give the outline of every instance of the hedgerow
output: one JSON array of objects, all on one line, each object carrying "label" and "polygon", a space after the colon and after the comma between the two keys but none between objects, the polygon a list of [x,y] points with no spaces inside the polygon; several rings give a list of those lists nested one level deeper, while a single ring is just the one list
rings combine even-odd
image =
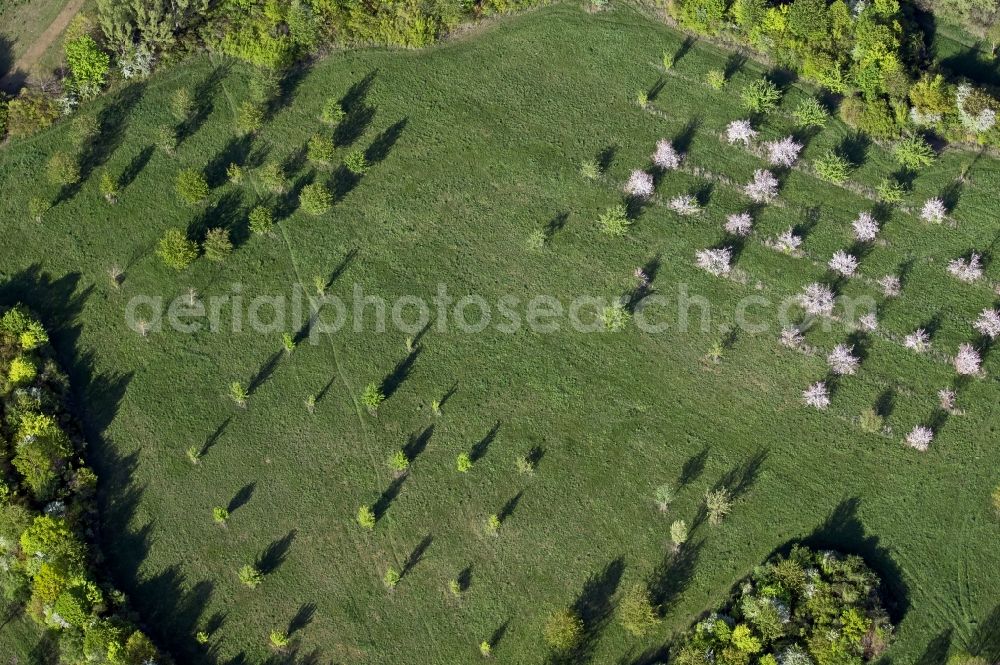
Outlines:
[{"label": "hedgerow", "polygon": [[0,452],[0,596],[10,607],[23,607],[28,615],[57,639],[61,662],[83,662],[114,665],[139,665],[170,662],[130,619],[124,595],[103,578],[92,563],[99,559],[95,544],[84,537],[97,531],[95,496],[97,476],[82,460],[83,443],[79,430],[63,406],[69,383],[54,362],[45,329],[26,309],[20,306],[7,310],[0,319],[0,402],[4,445]]}]

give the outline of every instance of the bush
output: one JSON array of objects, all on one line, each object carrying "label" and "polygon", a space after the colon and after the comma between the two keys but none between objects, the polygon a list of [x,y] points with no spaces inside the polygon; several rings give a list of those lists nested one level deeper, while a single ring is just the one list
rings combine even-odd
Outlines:
[{"label": "bush", "polygon": [[263,127],[265,114],[260,105],[249,100],[244,100],[239,106],[236,113],[236,129],[243,134],[252,134],[258,131]]},{"label": "bush", "polygon": [[569,609],[564,609],[551,614],[543,629],[544,637],[547,644],[558,651],[570,651],[579,644],[583,636],[584,626],[582,621],[578,615]]},{"label": "bush", "polygon": [[208,260],[219,262],[223,261],[232,252],[233,246],[228,229],[223,228],[217,228],[208,230],[202,245],[203,253]]},{"label": "bush", "polygon": [[710,523],[717,526],[732,511],[732,498],[728,489],[724,487],[713,491],[706,492],[705,499],[705,503],[706,509]]},{"label": "bush", "polygon": [[754,113],[767,113],[776,109],[781,99],[781,93],[775,84],[767,79],[762,78],[754,81],[747,85],[741,92],[741,97],[744,107]]},{"label": "bush", "polygon": [[301,209],[308,214],[317,216],[326,213],[333,206],[333,195],[325,186],[320,183],[313,183],[303,187],[299,197],[299,201]]},{"label": "bush", "polygon": [[898,137],[899,130],[896,120],[887,102],[881,98],[874,98],[866,100],[860,97],[847,97],[840,105],[840,116],[847,125],[860,130],[875,138],[888,139]]},{"label": "bush", "polygon": [[250,589],[256,589],[263,580],[263,575],[255,565],[247,564],[240,568],[238,575],[241,582]]},{"label": "bush", "polygon": [[25,89],[18,96],[7,104],[7,131],[12,138],[29,136],[50,126],[60,117],[61,113],[59,108],[54,99],[42,92]]},{"label": "bush", "polygon": [[55,152],[49,160],[47,166],[47,173],[49,180],[53,185],[62,186],[67,186],[72,185],[78,182],[80,178],[80,170],[77,160],[72,156],[64,152]]},{"label": "bush", "polygon": [[859,424],[862,431],[868,434],[879,434],[883,431],[884,425],[884,418],[873,409],[869,408],[862,412],[859,419]]},{"label": "bush", "polygon": [[374,529],[376,522],[376,517],[370,506],[366,505],[361,505],[358,510],[356,520],[359,525],[364,528],[370,530]]},{"label": "bush", "polygon": [[274,193],[279,194],[284,193],[288,186],[288,182],[281,166],[276,163],[269,163],[261,166],[258,172],[258,176],[263,186]]},{"label": "bush", "polygon": [[273,216],[270,210],[264,206],[256,206],[249,214],[248,222],[251,233],[260,235],[267,234],[272,231],[274,224]]},{"label": "bush", "polygon": [[368,171],[369,165],[363,151],[358,150],[350,152],[345,158],[344,163],[345,167],[353,174],[358,175],[363,175]]},{"label": "bush", "polygon": [[899,164],[908,169],[915,170],[928,166],[935,160],[936,154],[929,144],[920,135],[912,135],[902,139],[893,147],[893,154]]},{"label": "bush", "polygon": [[339,125],[345,119],[346,115],[338,100],[330,98],[324,104],[320,113],[320,120],[325,124],[333,126]]},{"label": "bush", "polygon": [[201,172],[191,169],[185,169],[178,172],[176,179],[175,186],[177,193],[186,204],[193,205],[203,202],[208,196],[209,192],[209,188],[205,178]]},{"label": "bush", "polygon": [[84,100],[95,97],[103,87],[106,81],[110,67],[110,56],[99,48],[95,40],[90,35],[84,35],[67,41],[64,46],[67,65],[71,73],[70,81],[72,86]]},{"label": "bush", "polygon": [[104,171],[101,176],[99,183],[99,191],[106,201],[112,204],[117,202],[120,191],[118,181],[108,172]]},{"label": "bush", "polygon": [[369,383],[366,387],[361,397],[361,402],[371,413],[375,413],[379,407],[385,400],[385,395],[379,386],[374,383]]},{"label": "bush", "polygon": [[819,158],[814,161],[814,168],[819,178],[837,184],[842,184],[848,179],[852,166],[849,161],[834,150],[831,150]]},{"label": "bush", "polygon": [[334,143],[330,138],[320,134],[316,134],[309,139],[307,146],[307,159],[311,162],[325,165],[330,163],[334,157],[335,149]]},{"label": "bush", "polygon": [[49,200],[38,197],[32,197],[28,203],[28,213],[31,219],[37,222],[41,222],[45,214],[51,209],[52,205]]},{"label": "bush", "polygon": [[180,123],[186,123],[190,118],[194,109],[194,104],[189,88],[183,87],[176,90],[170,98],[169,109],[175,120]]},{"label": "bush", "polygon": [[905,191],[903,185],[894,178],[884,178],[877,187],[877,191],[880,199],[887,203],[893,204],[901,202]]},{"label": "bush", "polygon": [[619,204],[608,209],[598,218],[598,225],[601,231],[608,235],[619,237],[625,235],[632,224],[627,215],[627,208],[623,205]]},{"label": "bush", "polygon": [[714,89],[721,90],[724,86],[726,82],[726,78],[725,74],[722,70],[712,69],[706,75],[706,83]]},{"label": "bush", "polygon": [[167,266],[177,270],[182,270],[189,266],[197,257],[198,252],[196,243],[188,238],[184,232],[179,229],[168,229],[159,241],[156,252]]},{"label": "bush", "polygon": [[641,637],[651,628],[659,623],[659,618],[650,599],[648,590],[641,586],[637,585],[628,589],[624,594],[618,606],[618,616],[623,626],[628,632],[637,637]]},{"label": "bush", "polygon": [[809,128],[811,127],[820,128],[824,127],[829,117],[829,113],[826,108],[815,97],[808,97],[798,104],[792,112],[798,126],[804,128]]},{"label": "bush", "polygon": [[245,178],[245,171],[242,166],[236,163],[230,163],[227,167],[226,172],[227,180],[234,185],[241,185]]}]

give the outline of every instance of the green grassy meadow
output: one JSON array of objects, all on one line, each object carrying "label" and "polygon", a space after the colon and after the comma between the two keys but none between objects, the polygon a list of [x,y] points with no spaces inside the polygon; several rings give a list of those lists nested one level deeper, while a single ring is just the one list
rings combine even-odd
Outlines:
[{"label": "green grassy meadow", "polygon": [[[764,71],[746,62],[720,92],[701,83],[707,70],[724,67],[729,54],[697,43],[666,73],[660,63],[685,37],[626,8],[595,14],[557,4],[424,51],[367,50],[336,54],[317,63],[288,91],[287,100],[252,142],[241,142],[234,129],[234,108],[246,95],[248,72],[237,63],[204,57],[113,93],[92,108],[105,128],[86,181],[38,224],[25,213],[30,197],[57,193],[45,183],[45,161],[70,141],[60,125],[0,151],[2,300],[25,300],[40,311],[70,372],[102,482],[103,544],[108,566],[154,636],[187,663],[259,663],[273,656],[267,633],[290,628],[300,662],[452,665],[477,661],[479,642],[494,638],[497,661],[523,664],[547,661],[540,628],[551,611],[576,604],[587,622],[589,663],[650,663],[670,637],[726,598],[732,586],[774,550],[800,537],[862,554],[884,580],[900,625],[887,659],[898,665],[934,661],[934,643],[997,648],[1000,525],[988,498],[1000,478],[1000,355],[985,358],[986,378],[971,380],[958,393],[964,415],[948,417],[926,454],[903,446],[902,435],[934,414],[937,390],[953,383],[955,371],[941,357],[907,352],[897,340],[934,319],[934,348],[945,355],[975,337],[970,321],[998,300],[990,285],[959,283],[945,273],[946,262],[969,251],[997,252],[998,161],[969,151],[949,150],[914,180],[907,207],[950,190],[957,227],[930,226],[896,210],[842,293],[879,301],[882,332],[872,337],[858,375],[842,379],[826,413],[805,409],[800,391],[826,375],[825,354],[806,355],[780,347],[773,311],[760,309],[771,331],[739,334],[718,365],[703,359],[746,295],[780,299],[825,276],[828,256],[851,245],[850,222],[873,201],[794,169],[783,180],[781,204],[765,207],[737,261],[742,280],[714,278],[694,267],[694,252],[722,241],[722,221],[749,203],[738,190],[716,182],[700,217],[680,218],[661,204],[647,206],[625,239],[604,237],[595,224],[633,168],[644,168],[658,138],[689,138],[686,163],[745,183],[765,162],[719,138],[729,120],[744,117],[737,91]],[[371,295],[433,297],[441,283],[455,296],[617,296],[633,286],[633,269],[659,259],[653,287],[672,298],[680,285],[712,302],[713,330],[601,333],[426,332],[406,373],[405,333],[343,330],[284,356],[280,334],[155,332],[144,338],[125,327],[125,304],[136,295],[229,294],[288,294],[294,285],[337,274],[330,291],[350,301],[354,283]],[[239,186],[223,182],[229,161],[281,160],[291,165],[293,182],[331,178],[300,159],[325,99],[345,96],[353,128],[337,156],[359,147],[383,158],[322,217],[288,213],[272,237],[246,237],[246,212],[266,195],[254,178]],[[203,224],[232,226],[238,247],[222,265],[201,259],[181,274],[166,268],[153,250],[166,228]],[[152,147],[171,93],[187,85],[208,105],[203,121],[172,158]],[[847,139],[864,159],[851,181],[872,187],[896,168],[887,149],[852,139],[848,128],[835,120],[807,142],[803,164]],[[610,616],[616,591],[649,582],[666,618],[646,639],[631,638]],[[672,519],[695,520],[705,491],[721,482],[741,488],[734,511],[721,526],[699,525],[681,556],[670,554],[668,531]],[[212,197],[203,211],[182,205],[172,187],[179,168],[206,168]],[[365,386],[395,374],[402,380],[373,418],[358,402]],[[804,259],[765,248],[763,239],[805,224]],[[661,201],[706,184],[690,171],[666,173],[656,192]],[[414,438],[421,449],[404,480],[394,480],[386,460]],[[353,521],[359,505],[376,503],[387,489],[393,495],[372,534]],[[865,435],[855,419],[880,401],[893,435]],[[101,168],[126,176],[120,202],[110,207],[97,191]],[[596,183],[579,176],[579,164],[616,145],[607,174]],[[872,280],[903,266],[903,296],[885,302]],[[542,253],[526,249],[527,236],[563,215],[565,222]],[[807,333],[808,343],[827,351],[850,333],[837,324]],[[235,572],[258,559],[268,572],[257,590],[242,587]],[[667,516],[654,506],[653,489],[665,481],[681,488]],[[763,121],[763,139],[791,133],[792,119],[778,112]],[[246,410],[233,405],[226,388],[234,380],[255,384]],[[519,475],[514,460],[536,446],[544,452],[533,476]],[[468,475],[455,472],[455,456],[478,446],[485,450]],[[392,594],[381,583],[386,567],[405,568],[411,564]],[[212,506],[234,505],[227,528],[212,524]],[[446,584],[468,570],[469,588],[456,600]],[[486,532],[487,516],[509,511],[497,536]],[[648,110],[638,108],[636,93],[659,85]],[[113,288],[106,271],[117,263],[126,273],[120,289]],[[782,103],[786,111],[807,93],[793,85]],[[193,467],[184,451],[205,444],[208,453]],[[196,645],[194,633],[211,630],[210,647]],[[1000,269],[994,260],[985,271],[995,285]],[[429,407],[450,392],[438,418]],[[314,415],[302,402],[320,394]],[[0,629],[0,646],[18,640]]]}]

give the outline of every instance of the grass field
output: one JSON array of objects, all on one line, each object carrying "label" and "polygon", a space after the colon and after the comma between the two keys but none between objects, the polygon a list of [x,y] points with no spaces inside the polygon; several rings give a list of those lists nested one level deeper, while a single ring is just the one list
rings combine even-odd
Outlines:
[{"label": "grass field", "polygon": [[[986,376],[961,387],[959,404],[966,414],[947,418],[927,454],[903,447],[902,435],[934,413],[936,391],[953,383],[955,371],[939,356],[913,354],[896,340],[933,319],[935,348],[944,355],[974,337],[969,321],[998,298],[987,284],[961,285],[945,273],[946,262],[973,249],[995,254],[1000,234],[996,221],[997,162],[969,152],[947,151],[914,181],[908,207],[948,189],[957,226],[928,226],[903,211],[893,213],[859,271],[871,279],[906,268],[903,296],[879,306],[883,332],[870,339],[860,373],[842,380],[826,413],[804,409],[800,391],[826,374],[824,358],[780,348],[774,316],[761,309],[770,332],[736,336],[717,365],[703,360],[742,297],[755,294],[779,300],[824,277],[826,258],[851,244],[849,222],[873,202],[793,169],[783,181],[782,202],[765,208],[737,262],[743,281],[713,278],[693,267],[694,251],[720,242],[724,217],[748,205],[738,190],[717,182],[700,217],[681,219],[660,204],[647,207],[624,240],[602,236],[593,220],[615,202],[631,169],[644,167],[659,137],[686,143],[687,163],[744,183],[763,162],[718,138],[728,121],[742,117],[737,90],[762,72],[746,62],[721,92],[700,83],[709,69],[725,67],[728,54],[695,43],[668,73],[661,70],[662,52],[678,50],[684,37],[625,8],[593,15],[558,4],[425,52],[343,52],[307,71],[252,146],[233,135],[233,108],[247,92],[244,68],[204,57],[110,96],[100,112],[105,136],[91,155],[87,180],[37,224],[25,214],[28,199],[44,191],[44,162],[69,139],[60,126],[0,152],[2,301],[26,300],[42,312],[75,384],[103,485],[104,546],[109,566],[153,633],[188,663],[258,663],[270,657],[269,630],[291,628],[301,662],[412,664],[474,662],[479,642],[493,638],[500,663],[544,663],[541,626],[550,611],[575,604],[587,620],[590,663],[648,663],[674,633],[723,600],[733,585],[774,550],[799,537],[863,554],[885,580],[900,630],[888,657],[895,664],[937,663],[941,644],[964,644],[999,657],[1000,526],[988,502],[1000,468],[997,352],[985,359]],[[680,284],[713,303],[713,332],[582,334],[427,332],[408,364],[404,333],[340,332],[283,356],[280,333],[133,333],[124,324],[125,304],[136,295],[229,294],[287,294],[294,283],[336,274],[331,291],[350,300],[354,284],[388,299],[410,294],[431,299],[442,282],[455,295],[616,297],[631,286],[633,269],[658,259],[653,287],[672,298]],[[292,162],[297,182],[324,177],[296,159],[326,98],[346,96],[355,147],[383,158],[322,217],[289,214],[274,237],[245,237],[245,213],[262,196],[256,184],[223,184],[225,165],[241,154]],[[223,265],[201,261],[177,275],[153,254],[165,229],[201,223],[172,191],[178,169],[206,166],[213,189],[206,219],[235,227],[239,247]],[[204,121],[171,159],[151,146],[172,92],[184,84],[210,102]],[[634,639],[608,617],[617,590],[648,581],[667,618],[647,639]],[[722,481],[740,489],[734,512],[720,527],[701,524],[681,556],[669,553],[670,520],[695,520],[704,492]],[[805,162],[846,140],[864,161],[851,180],[872,186],[895,168],[885,149],[855,139],[833,121],[807,143]],[[807,228],[804,259],[777,254],[761,242],[793,225]],[[385,460],[415,436],[420,451],[404,481],[394,480]],[[395,389],[373,418],[358,403],[365,385],[388,378]],[[658,200],[705,186],[690,168],[661,179]],[[99,169],[129,174],[118,205],[106,205],[97,188]],[[591,183],[577,174],[580,162],[616,145],[606,177]],[[854,420],[879,401],[893,435],[864,435]],[[808,332],[808,343],[826,350],[849,336],[841,324]],[[385,510],[372,534],[353,523],[358,506],[380,501]],[[241,587],[235,571],[258,559],[268,573],[258,590]],[[652,491],[665,481],[681,487],[667,517],[657,512]],[[561,218],[545,252],[526,249],[529,233]],[[515,459],[536,446],[544,451],[534,476],[518,475]],[[245,411],[226,397],[233,380],[255,383]],[[789,117],[775,113],[762,124],[765,139],[791,132]],[[466,476],[455,472],[455,455],[475,449],[482,455]],[[881,296],[868,279],[853,278],[843,294]],[[393,594],[381,584],[386,567],[406,568],[411,563]],[[454,600],[446,584],[468,570],[469,589]],[[226,529],[212,524],[212,506],[233,507]],[[490,513],[509,513],[496,537],[483,526]],[[106,272],[115,263],[126,270],[121,289],[112,288]],[[184,451],[192,445],[209,448],[200,465],[191,466]],[[651,110],[637,107],[636,92],[653,89]],[[210,649],[194,644],[198,629],[213,630]],[[789,109],[805,93],[793,87],[782,104]],[[312,416],[302,400],[321,394]],[[448,393],[440,418],[429,407]],[[1000,268],[992,261],[986,275],[996,284]]]}]

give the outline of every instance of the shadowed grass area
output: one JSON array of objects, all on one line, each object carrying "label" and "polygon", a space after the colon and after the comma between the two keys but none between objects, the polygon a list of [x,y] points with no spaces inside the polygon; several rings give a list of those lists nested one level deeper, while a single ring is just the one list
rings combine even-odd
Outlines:
[{"label": "shadowed grass area", "polygon": [[[884,216],[882,232],[841,294],[876,298],[884,333],[865,340],[861,371],[839,381],[828,412],[805,410],[800,391],[826,375],[825,354],[805,355],[779,347],[776,311],[756,306],[749,313],[769,331],[731,334],[738,302],[750,295],[778,300],[828,276],[825,262],[852,243],[850,221],[874,202],[795,170],[782,174],[781,205],[764,206],[738,256],[739,279],[716,279],[694,268],[694,251],[722,243],[725,216],[750,206],[736,186],[749,181],[762,160],[719,139],[728,121],[746,116],[738,104],[740,87],[763,73],[753,62],[739,63],[721,92],[701,83],[710,69],[727,69],[728,57],[623,8],[594,14],[558,4],[424,52],[363,51],[332,55],[302,74],[261,133],[248,142],[235,134],[234,111],[247,94],[248,71],[235,64],[197,58],[83,111],[101,117],[102,136],[88,152],[87,178],[37,223],[26,212],[30,197],[58,195],[43,179],[49,155],[70,145],[66,127],[57,127],[0,151],[3,301],[25,300],[41,312],[70,371],[102,481],[103,543],[109,566],[155,635],[188,663],[259,663],[273,657],[268,632],[286,629],[302,662],[420,664],[472,662],[485,639],[504,663],[543,663],[549,655],[540,635],[547,614],[576,606],[587,628],[581,657],[595,663],[654,663],[671,635],[726,597],[732,586],[777,547],[801,537],[865,554],[892,591],[902,624],[890,655],[896,665],[918,662],[938,636],[992,648],[981,627],[994,620],[1000,559],[988,493],[999,480],[997,352],[986,355],[986,378],[969,381],[958,393],[964,415],[947,417],[925,455],[903,447],[902,435],[935,414],[937,391],[955,380],[946,361],[909,352],[894,340],[935,319],[934,348],[947,354],[974,337],[969,321],[998,298],[986,284],[963,285],[946,276],[946,262],[971,250],[996,253],[997,163],[967,152],[948,151],[914,179],[908,207],[951,191],[956,227],[929,226],[898,210]],[[145,338],[125,327],[125,306],[136,297],[280,296],[315,284],[351,303],[357,286],[366,296],[434,298],[443,283],[453,298],[552,295],[566,302],[583,293],[609,299],[633,292],[639,265],[669,302],[646,311],[651,320],[675,319],[680,288],[711,303],[711,328],[610,334],[502,332],[340,330],[313,343],[301,322],[264,333],[154,330]],[[659,177],[656,203],[644,206],[625,239],[600,235],[595,219],[616,202],[632,168],[645,168],[659,138],[683,139],[686,169]],[[238,246],[222,264],[201,259],[181,274],[168,269],[153,252],[166,228],[203,230],[229,226]],[[637,583],[649,584],[666,620],[645,638],[632,638],[612,619],[616,593]],[[204,91],[203,114],[172,157],[150,148],[169,117],[167,100],[180,85]],[[241,186],[224,182],[225,167],[233,160],[288,164],[289,193],[271,194],[253,171]],[[173,191],[177,171],[203,168],[214,189],[204,208],[186,207]],[[850,180],[872,187],[897,168],[885,147],[870,144]],[[294,211],[296,192],[312,181],[339,193],[331,211],[316,217]],[[808,140],[801,164],[856,140],[846,126],[834,121]],[[723,485],[737,495],[733,512],[719,527],[698,519],[706,490]],[[317,131],[333,137],[338,152],[330,170],[312,167],[300,155]],[[804,231],[805,259],[778,254],[763,244],[791,226]],[[279,226],[268,236],[248,235],[246,215],[258,203],[274,207]],[[851,333],[840,323],[807,331],[807,343],[827,351]],[[872,279],[906,268],[902,298],[883,302]],[[681,556],[670,552],[669,525],[676,518],[698,525]],[[702,215],[679,218],[661,203],[688,192],[700,196]],[[854,421],[876,405],[893,434],[865,435]],[[327,98],[341,99],[348,120],[336,130],[317,120]],[[97,188],[104,169],[125,183],[116,206],[107,205]],[[786,114],[763,119],[762,138],[780,138],[795,129]],[[669,481],[678,492],[666,516],[654,504],[654,489]],[[363,151],[371,168],[359,176],[337,166],[352,151]],[[387,400],[371,415],[359,400],[369,383],[381,388]],[[266,574],[255,591],[242,586],[236,572],[250,563]],[[379,519],[373,533],[354,522],[360,505],[371,506]],[[605,175],[591,182],[577,172],[583,160],[598,160]],[[227,395],[234,380],[251,389],[245,410]],[[387,462],[401,448],[411,465],[397,476]],[[406,572],[391,594],[382,583],[387,568]],[[687,48],[670,72],[662,72],[662,53]],[[233,510],[225,529],[212,523],[213,505]],[[790,110],[807,93],[792,85],[781,107]],[[518,472],[516,459],[528,455],[537,465],[532,474]],[[655,99],[642,111],[635,94],[656,87]],[[544,232],[545,250],[528,249],[531,232]],[[468,474],[455,471],[461,452],[474,462]],[[125,272],[119,288],[106,273],[115,264]],[[281,345],[285,331],[300,341],[290,354]],[[197,630],[212,632],[208,648],[194,643]],[[724,350],[720,362],[705,361],[715,343]],[[986,276],[1000,281],[1000,264],[991,261]],[[203,453],[197,466],[185,454],[192,446]],[[485,525],[494,513],[501,521],[495,535]]]}]

